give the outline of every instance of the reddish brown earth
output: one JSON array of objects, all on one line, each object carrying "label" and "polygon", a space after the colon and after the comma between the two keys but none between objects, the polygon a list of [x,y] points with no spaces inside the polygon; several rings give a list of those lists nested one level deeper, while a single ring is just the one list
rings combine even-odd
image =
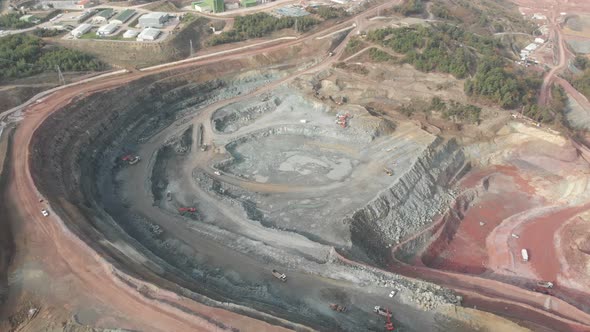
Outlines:
[{"label": "reddish brown earth", "polygon": [[474,187],[485,179],[491,182],[491,186],[499,186],[507,190],[503,192],[493,192],[492,190],[481,193],[477,201],[466,213],[450,243],[437,241],[430,245],[430,249],[437,247],[441,250],[437,257],[427,265],[433,268],[471,274],[480,274],[488,270],[488,251],[486,247],[486,238],[502,221],[512,215],[525,211],[533,206],[533,201],[531,196],[535,190],[523,179],[519,175],[515,167],[505,166],[494,166],[489,169],[471,172],[459,185],[462,190]]}]

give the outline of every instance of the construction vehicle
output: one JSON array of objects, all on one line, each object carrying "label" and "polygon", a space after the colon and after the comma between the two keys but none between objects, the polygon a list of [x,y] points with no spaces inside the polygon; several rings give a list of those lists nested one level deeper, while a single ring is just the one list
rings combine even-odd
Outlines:
[{"label": "construction vehicle", "polygon": [[329,51],[328,56],[332,57],[334,54],[334,52],[330,52]]},{"label": "construction vehicle", "polygon": [[123,157],[122,156],[122,160],[126,162],[130,165],[133,165],[139,162],[141,159],[139,156],[135,155],[127,155]]},{"label": "construction vehicle", "polygon": [[386,317],[390,317],[391,316],[390,312],[386,309],[383,309],[385,308],[379,306],[375,306],[373,311],[379,315]]},{"label": "construction vehicle", "polygon": [[351,118],[351,116],[349,113],[343,114],[338,113],[336,117],[337,118],[336,123],[340,125],[342,128],[346,128],[347,127],[349,118]]},{"label": "construction vehicle", "polygon": [[393,171],[389,169],[384,167],[384,169],[385,173],[389,176],[392,176],[393,175]]},{"label": "construction vehicle", "polygon": [[396,329],[391,321],[391,313],[390,315],[389,310],[387,310],[387,314],[386,318],[387,320],[385,326],[386,330],[389,331],[393,331]]},{"label": "construction vehicle", "polygon": [[553,288],[554,284],[552,282],[548,281],[538,281],[536,285],[543,288],[549,289]]},{"label": "construction vehicle", "polygon": [[182,207],[178,209],[179,213],[194,213],[196,212],[196,208],[192,207]]},{"label": "construction vehicle", "polygon": [[522,249],[521,251],[521,255],[524,262],[527,262],[529,259],[529,257],[527,249]]},{"label": "construction vehicle", "polygon": [[201,151],[205,152],[206,150],[207,152],[208,146],[207,144],[203,144],[201,147]]},{"label": "construction vehicle", "polygon": [[347,311],[347,307],[346,306],[342,306],[338,304],[330,304],[329,306],[333,311],[340,312],[345,312]]},{"label": "construction vehicle", "polygon": [[287,280],[286,274],[278,272],[277,270],[273,269],[272,271],[272,275],[276,278],[283,282],[286,282]]}]

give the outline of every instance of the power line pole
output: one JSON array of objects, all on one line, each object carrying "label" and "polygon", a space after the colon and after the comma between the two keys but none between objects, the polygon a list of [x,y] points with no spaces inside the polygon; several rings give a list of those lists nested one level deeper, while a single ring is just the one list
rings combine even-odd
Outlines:
[{"label": "power line pole", "polygon": [[65,79],[60,69],[59,65],[56,65],[56,69],[58,73],[58,76],[60,85],[64,85],[66,84]]}]

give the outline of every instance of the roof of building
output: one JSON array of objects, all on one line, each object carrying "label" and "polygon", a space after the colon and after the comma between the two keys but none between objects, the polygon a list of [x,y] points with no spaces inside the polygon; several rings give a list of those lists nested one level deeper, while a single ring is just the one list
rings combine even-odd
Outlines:
[{"label": "roof of building", "polygon": [[161,17],[165,17],[169,15],[168,14],[163,12],[151,12],[147,14],[146,14],[141,17],[141,19],[160,19]]},{"label": "roof of building", "polygon": [[117,21],[125,22],[130,18],[136,13],[136,11],[132,9],[126,9],[118,14],[118,15],[114,17],[114,20],[119,20]]},{"label": "roof of building", "polygon": [[123,34],[123,38],[129,38],[136,37],[139,33],[139,31],[131,29],[129,29]]},{"label": "roof of building", "polygon": [[106,19],[110,18],[114,14],[114,10],[109,8],[109,9],[102,10],[101,12],[97,14],[97,17],[102,17]]},{"label": "roof of building", "polygon": [[90,24],[85,23],[81,24],[73,30],[71,32],[72,34],[76,34],[78,32],[83,33],[87,31],[92,28],[92,25]]},{"label": "roof of building", "polygon": [[28,20],[34,17],[33,15],[27,14],[28,15],[24,15],[19,18],[19,20],[26,21],[24,20]]},{"label": "roof of building", "polygon": [[102,33],[109,33],[115,30],[118,26],[118,24],[114,23],[111,23],[104,25],[99,28],[97,32]]},{"label": "roof of building", "polygon": [[142,39],[151,38],[156,38],[161,32],[161,30],[153,28],[146,28],[139,34],[138,38]]}]

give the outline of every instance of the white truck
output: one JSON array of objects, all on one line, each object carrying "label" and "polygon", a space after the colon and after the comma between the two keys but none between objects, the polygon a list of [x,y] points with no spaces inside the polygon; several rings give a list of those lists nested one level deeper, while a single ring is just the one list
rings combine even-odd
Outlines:
[{"label": "white truck", "polygon": [[529,257],[527,249],[522,249],[521,251],[521,255],[524,262],[527,262],[529,259]]}]

